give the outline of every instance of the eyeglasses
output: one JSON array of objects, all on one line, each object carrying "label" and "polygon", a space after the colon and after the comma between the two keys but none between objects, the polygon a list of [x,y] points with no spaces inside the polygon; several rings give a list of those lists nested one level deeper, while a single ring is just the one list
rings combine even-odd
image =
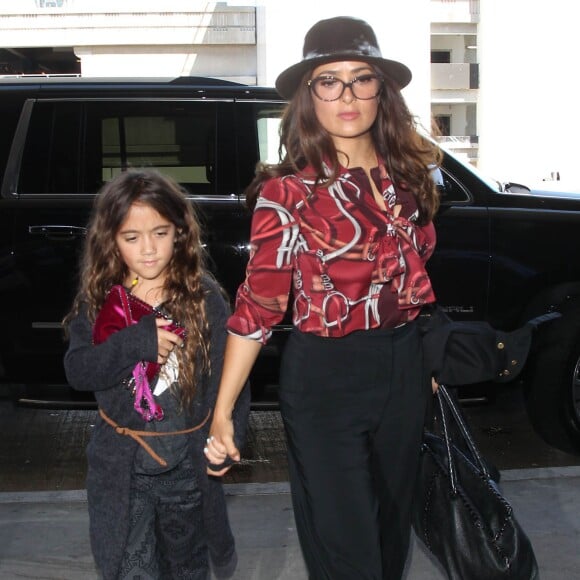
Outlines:
[{"label": "eyeglasses", "polygon": [[351,80],[350,82],[345,82],[333,76],[323,76],[317,77],[308,81],[307,85],[318,98],[323,101],[335,101],[341,98],[346,88],[349,87],[354,97],[361,100],[369,100],[375,98],[381,93],[383,85],[383,78],[374,74],[365,74]]}]

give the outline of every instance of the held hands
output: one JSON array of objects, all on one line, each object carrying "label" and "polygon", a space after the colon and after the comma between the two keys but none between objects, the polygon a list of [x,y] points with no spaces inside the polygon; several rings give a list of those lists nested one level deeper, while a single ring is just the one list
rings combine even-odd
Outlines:
[{"label": "held hands", "polygon": [[162,318],[158,318],[155,320],[157,328],[158,352],[157,364],[164,364],[172,351],[176,346],[181,347],[183,346],[183,339],[175,334],[163,328],[173,321]]},{"label": "held hands", "polygon": [[223,476],[231,467],[232,463],[240,460],[240,453],[234,442],[234,430],[232,418],[221,418],[214,416],[206,446],[204,450],[205,455],[210,465],[207,469],[207,474],[215,476]]}]

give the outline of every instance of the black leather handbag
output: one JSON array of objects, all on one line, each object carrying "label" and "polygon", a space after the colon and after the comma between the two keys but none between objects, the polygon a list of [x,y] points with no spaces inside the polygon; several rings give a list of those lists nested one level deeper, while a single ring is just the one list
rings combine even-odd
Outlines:
[{"label": "black leather handbag", "polygon": [[451,395],[444,386],[440,386],[436,398],[438,402],[435,409],[433,429],[425,429],[420,467],[416,490],[413,523],[415,533],[446,571],[450,580],[491,580],[502,579],[535,580],[539,577],[536,559],[529,539],[515,518],[512,507],[498,488],[499,473],[485,463],[475,444],[461,411]]}]

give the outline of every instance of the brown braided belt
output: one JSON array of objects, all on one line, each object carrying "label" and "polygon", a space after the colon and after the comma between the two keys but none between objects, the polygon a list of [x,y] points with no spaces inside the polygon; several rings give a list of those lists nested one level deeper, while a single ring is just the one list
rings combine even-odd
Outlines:
[{"label": "brown braided belt", "polygon": [[193,432],[202,428],[208,420],[211,414],[211,409],[202,422],[195,426],[184,430],[164,432],[154,432],[135,430],[125,427],[119,425],[109,417],[106,414],[100,407],[99,414],[103,420],[115,429],[116,433],[130,437],[138,443],[162,466],[167,466],[167,462],[155,452],[143,438],[150,437],[159,437],[185,434]]}]

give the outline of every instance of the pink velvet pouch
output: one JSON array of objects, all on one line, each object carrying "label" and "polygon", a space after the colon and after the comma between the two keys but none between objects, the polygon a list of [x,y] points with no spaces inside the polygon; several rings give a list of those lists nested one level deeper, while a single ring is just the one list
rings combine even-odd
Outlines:
[{"label": "pink velvet pouch", "polygon": [[[109,292],[101,309],[97,315],[93,329],[93,344],[99,344],[103,342],[113,333],[138,322],[142,316],[153,314],[157,317],[166,318],[163,313],[130,293],[121,285],[114,285]],[[163,409],[156,403],[149,385],[159,372],[161,365],[156,362],[146,361],[141,361],[135,367],[132,374],[135,388],[135,399],[134,406],[136,410],[146,421],[163,419]],[[172,321],[165,329],[185,339],[185,328]]]}]

